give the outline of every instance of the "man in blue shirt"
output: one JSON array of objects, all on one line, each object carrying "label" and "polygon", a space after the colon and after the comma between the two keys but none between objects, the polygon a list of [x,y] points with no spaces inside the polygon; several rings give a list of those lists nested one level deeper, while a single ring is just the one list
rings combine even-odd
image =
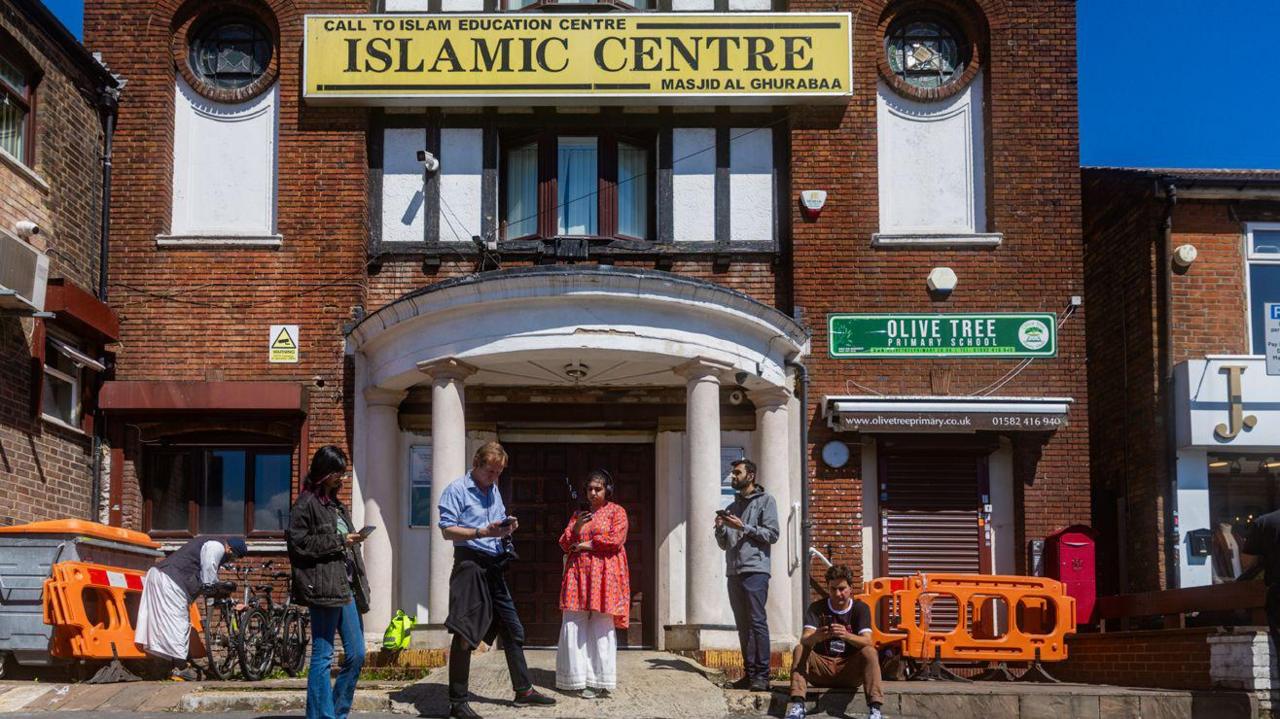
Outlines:
[{"label": "man in blue shirt", "polygon": [[450,716],[459,719],[479,719],[480,715],[470,707],[468,686],[471,652],[482,641],[491,642],[495,634],[501,636],[517,705],[551,705],[556,701],[534,690],[523,650],[525,634],[505,579],[505,566],[512,557],[507,548],[508,538],[519,526],[517,519],[508,516],[496,483],[507,465],[508,455],[498,442],[487,442],[475,453],[471,471],[452,482],[442,493],[439,506],[439,524],[443,538],[455,542],[454,564],[450,579],[450,606],[445,625],[453,635],[449,659],[449,682]]}]

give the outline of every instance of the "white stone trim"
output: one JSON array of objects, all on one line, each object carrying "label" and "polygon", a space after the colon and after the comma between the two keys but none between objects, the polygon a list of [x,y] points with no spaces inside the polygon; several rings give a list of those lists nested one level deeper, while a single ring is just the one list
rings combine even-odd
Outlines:
[{"label": "white stone trim", "polygon": [[946,249],[967,248],[992,248],[1000,246],[1003,240],[1003,233],[948,233],[938,234],[916,233],[873,233],[871,237],[871,246],[881,248],[907,247],[912,248],[942,248]]},{"label": "white stone trim", "polygon": [[29,167],[19,159],[15,157],[5,150],[0,147],[0,160],[29,182],[45,193],[50,192],[50,186],[33,168]]},{"label": "white stone trim", "polygon": [[158,248],[181,249],[279,249],[283,246],[283,236],[278,234],[262,235],[213,235],[209,234],[183,235],[162,234],[155,237],[155,243]]}]

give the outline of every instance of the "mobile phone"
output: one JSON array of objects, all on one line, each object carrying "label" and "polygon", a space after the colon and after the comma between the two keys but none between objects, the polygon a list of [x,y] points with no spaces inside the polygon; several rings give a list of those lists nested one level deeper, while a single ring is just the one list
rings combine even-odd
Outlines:
[{"label": "mobile phone", "polygon": [[514,517],[508,516],[498,525],[501,527],[506,527],[511,526],[515,519]]},{"label": "mobile phone", "polygon": [[367,525],[359,530],[359,534],[362,538],[366,538],[372,534],[377,528],[376,526],[372,525]]},{"label": "mobile phone", "polygon": [[720,509],[715,512],[717,516],[722,517],[726,517],[731,516],[730,512],[724,509]]}]

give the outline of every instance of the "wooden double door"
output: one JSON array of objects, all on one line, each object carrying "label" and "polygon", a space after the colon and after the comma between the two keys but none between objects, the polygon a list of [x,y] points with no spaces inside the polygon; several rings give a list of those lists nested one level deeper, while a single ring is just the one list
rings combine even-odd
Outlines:
[{"label": "wooden double door", "polygon": [[541,443],[503,443],[509,454],[509,464],[499,483],[509,514],[518,518],[521,526],[514,536],[515,548],[521,559],[511,563],[506,576],[524,627],[527,646],[553,646],[558,642],[561,620],[559,602],[564,555],[557,541],[575,508],[569,490],[570,482],[585,501],[582,486],[588,472],[596,467],[606,469],[616,481],[613,500],[628,511],[629,534],[626,546],[630,570],[632,601],[631,630],[618,632],[618,646],[655,646],[655,542],[654,533],[655,494],[654,447],[650,444]]}]

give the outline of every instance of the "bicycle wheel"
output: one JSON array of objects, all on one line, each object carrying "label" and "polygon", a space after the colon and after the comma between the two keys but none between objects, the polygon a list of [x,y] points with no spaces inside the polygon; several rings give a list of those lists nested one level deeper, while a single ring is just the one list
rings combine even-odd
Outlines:
[{"label": "bicycle wheel", "polygon": [[207,654],[204,662],[209,675],[214,679],[227,680],[234,678],[238,656],[238,624],[234,619],[234,611],[227,604],[216,602],[206,604],[204,631],[204,638]]},{"label": "bicycle wheel", "polygon": [[309,617],[300,610],[291,606],[285,613],[282,642],[282,655],[279,660],[282,669],[291,677],[299,676],[302,672],[306,663],[309,639]]},{"label": "bicycle wheel", "polygon": [[270,616],[260,608],[249,608],[241,616],[241,624],[240,663],[245,679],[249,681],[258,681],[269,673],[273,657],[274,635]]}]

